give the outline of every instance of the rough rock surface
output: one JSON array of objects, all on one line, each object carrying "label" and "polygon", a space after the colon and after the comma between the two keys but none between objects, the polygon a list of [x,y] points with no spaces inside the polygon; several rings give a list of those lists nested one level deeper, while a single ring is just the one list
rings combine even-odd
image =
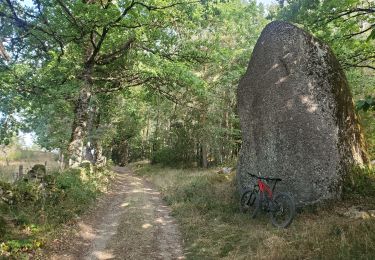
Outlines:
[{"label": "rough rock surface", "polygon": [[299,205],[315,203],[323,200],[338,198],[342,190],[343,178],[353,165],[367,163],[367,159],[363,147],[363,141],[354,110],[352,98],[345,75],[329,47],[297,27],[285,22],[275,21],[266,26],[256,44],[246,73],[239,84],[238,93],[238,108],[241,125],[243,142],[238,163],[237,178],[240,189],[251,186],[252,181],[246,172],[268,176],[279,177],[283,179],[278,189],[291,192]]}]

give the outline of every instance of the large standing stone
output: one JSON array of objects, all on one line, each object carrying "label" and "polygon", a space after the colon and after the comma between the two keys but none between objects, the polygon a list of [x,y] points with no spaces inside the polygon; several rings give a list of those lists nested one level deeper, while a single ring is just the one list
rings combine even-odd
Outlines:
[{"label": "large standing stone", "polygon": [[246,172],[282,178],[284,181],[280,183],[280,189],[291,192],[299,205],[308,204],[339,197],[342,190],[343,178],[355,163],[362,164],[367,161],[363,146],[363,141],[353,107],[352,98],[346,78],[337,60],[329,47],[294,25],[285,22],[275,21],[266,26],[256,44],[246,73],[239,84],[238,93],[238,107],[241,124],[243,142],[239,158],[237,178],[241,189],[250,185],[251,181]]}]

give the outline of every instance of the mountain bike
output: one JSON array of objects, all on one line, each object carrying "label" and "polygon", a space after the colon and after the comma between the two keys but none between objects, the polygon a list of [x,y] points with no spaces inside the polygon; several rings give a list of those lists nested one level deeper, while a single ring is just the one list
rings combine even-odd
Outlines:
[{"label": "mountain bike", "polygon": [[[257,179],[257,181],[253,188],[254,189],[246,189],[242,194],[240,201],[240,207],[242,212],[249,212],[251,217],[255,218],[260,211],[262,210],[270,214],[272,224],[277,227],[281,228],[285,228],[289,226],[293,220],[296,212],[294,200],[292,196],[288,193],[284,192],[274,193],[277,182],[281,181],[283,180],[279,178],[263,177],[248,173],[252,177]],[[274,183],[272,188],[266,183],[270,181]]]}]

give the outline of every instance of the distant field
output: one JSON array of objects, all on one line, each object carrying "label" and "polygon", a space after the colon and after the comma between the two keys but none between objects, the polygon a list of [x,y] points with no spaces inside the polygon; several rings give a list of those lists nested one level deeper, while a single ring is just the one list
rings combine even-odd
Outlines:
[{"label": "distant field", "polygon": [[47,168],[47,171],[53,171],[58,170],[58,165],[57,158],[56,154],[49,152],[38,151],[24,150],[17,150],[12,153],[8,161],[9,165],[8,166],[4,156],[0,153],[0,181],[13,182],[19,169],[19,165],[23,165],[23,169],[24,175],[31,169],[33,165],[38,164],[46,164]]}]

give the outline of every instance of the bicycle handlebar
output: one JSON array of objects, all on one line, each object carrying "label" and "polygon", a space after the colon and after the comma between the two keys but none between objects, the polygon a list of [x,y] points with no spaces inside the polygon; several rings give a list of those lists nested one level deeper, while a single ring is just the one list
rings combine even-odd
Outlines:
[{"label": "bicycle handlebar", "polygon": [[268,180],[273,181],[277,181],[275,182],[279,181],[283,181],[282,180],[281,178],[277,178],[265,177],[255,175],[248,172],[247,173],[247,174],[255,178],[267,180],[268,182]]}]

